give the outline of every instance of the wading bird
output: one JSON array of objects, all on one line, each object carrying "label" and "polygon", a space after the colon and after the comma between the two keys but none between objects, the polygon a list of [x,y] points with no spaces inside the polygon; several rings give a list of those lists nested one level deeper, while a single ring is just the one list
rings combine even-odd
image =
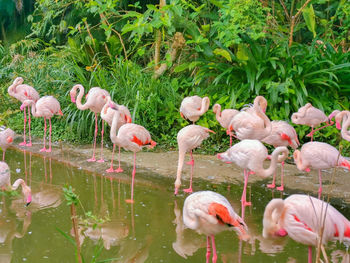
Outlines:
[{"label": "wading bird", "polygon": [[202,98],[198,96],[192,96],[190,97],[185,97],[182,101],[180,108],[180,114],[182,118],[187,119],[193,122],[193,124],[204,114],[208,111],[210,103],[210,101],[208,97],[206,97]]},{"label": "wading bird", "polygon": [[340,130],[341,130],[341,134],[342,138],[348,141],[350,141],[350,133],[348,130],[348,129],[350,125],[350,112],[348,111],[342,111],[337,114],[335,118],[336,123],[336,127]]},{"label": "wading bird", "polygon": [[5,153],[7,149],[13,142],[15,136],[15,132],[9,128],[8,128],[5,130],[0,132],[0,148],[1,148],[3,152],[3,156],[2,161],[6,160],[5,159]]}]

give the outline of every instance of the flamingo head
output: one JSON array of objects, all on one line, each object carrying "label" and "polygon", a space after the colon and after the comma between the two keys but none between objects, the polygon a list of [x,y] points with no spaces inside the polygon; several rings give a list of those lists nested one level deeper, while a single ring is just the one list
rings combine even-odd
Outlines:
[{"label": "flamingo head", "polygon": [[112,102],[111,101],[108,105],[108,107],[109,107],[114,110],[118,110],[118,108],[116,104]]},{"label": "flamingo head", "polygon": [[229,160],[231,159],[229,158],[227,153],[225,152],[221,153],[219,153],[217,154],[217,158],[223,161],[224,162],[229,163],[233,160]]},{"label": "flamingo head", "polygon": [[23,83],[24,81],[22,77],[18,77],[14,80],[14,84],[19,85]]},{"label": "flamingo head", "polygon": [[284,236],[288,235],[288,233],[284,228],[280,228],[279,230],[275,232],[275,235],[280,237],[284,237]]},{"label": "flamingo head", "polygon": [[31,100],[25,100],[20,107],[20,111],[21,109],[23,111],[25,107],[27,107],[29,104],[30,106]]},{"label": "flamingo head", "polygon": [[29,206],[32,201],[31,189],[30,187],[26,185],[22,185],[22,191],[26,199],[26,205],[24,206]]},{"label": "flamingo head", "polygon": [[8,142],[6,143],[12,143],[13,141],[13,137],[12,136],[8,136],[6,141]]}]

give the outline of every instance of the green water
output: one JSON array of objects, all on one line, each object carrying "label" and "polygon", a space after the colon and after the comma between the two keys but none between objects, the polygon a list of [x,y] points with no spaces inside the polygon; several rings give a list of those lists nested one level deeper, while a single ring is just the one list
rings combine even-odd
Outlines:
[{"label": "green water", "polygon": [[[112,179],[80,170],[49,159],[22,152],[9,150],[6,155],[6,160],[11,169],[12,181],[22,176],[32,186],[33,201],[29,208],[24,208],[21,196],[11,197],[7,195],[3,197],[0,207],[0,262],[31,262],[35,263],[46,262],[75,262],[75,246],[57,230],[62,230],[66,235],[71,236],[72,223],[70,217],[70,207],[66,205],[61,189],[66,184],[71,185],[79,196],[85,211],[91,211],[94,215],[110,219],[95,228],[80,222],[80,239],[82,243],[82,252],[85,262],[92,262],[94,253],[97,248],[102,248],[101,254],[97,257],[97,261],[114,258],[113,262],[205,262],[206,247],[206,238],[189,229],[183,229],[181,217],[185,195],[173,196],[173,181],[153,174],[143,174],[137,173],[136,177],[144,180],[136,181],[135,188],[134,205],[129,204],[124,201],[130,198],[130,177],[120,176]],[[252,237],[251,242],[240,242],[234,232],[224,232],[216,236],[216,243],[218,254],[218,262],[307,262],[307,248],[287,238],[272,242],[262,238],[262,214],[266,205],[272,197],[281,197],[280,193],[263,188],[264,181],[251,186],[251,197],[254,207],[246,209],[245,218]],[[202,181],[194,180],[194,190],[214,190],[226,196],[233,205],[237,213],[240,213],[240,197],[243,185],[217,185]],[[329,244],[327,253],[334,256],[332,262],[340,262],[345,249],[343,245]],[[350,219],[350,207],[334,199],[334,206]],[[84,212],[80,206],[76,212],[82,216]],[[128,170],[124,173],[128,176],[132,172]],[[184,181],[184,188],[189,183]],[[146,185],[145,180],[150,180]]]}]

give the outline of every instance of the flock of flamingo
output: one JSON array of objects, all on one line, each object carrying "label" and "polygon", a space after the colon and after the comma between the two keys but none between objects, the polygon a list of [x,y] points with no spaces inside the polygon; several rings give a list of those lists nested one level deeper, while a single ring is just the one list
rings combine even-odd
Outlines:
[{"label": "flock of flamingo", "polygon": [[[207,247],[206,262],[210,262],[210,256],[212,251],[212,262],[217,262],[217,256],[214,235],[224,230],[233,229],[238,233],[240,239],[245,240],[249,239],[249,231],[244,219],[244,208],[252,204],[246,200],[246,191],[249,175],[254,174],[263,178],[273,175],[273,181],[267,187],[276,188],[276,165],[281,162],[281,185],[276,189],[280,191],[284,191],[283,176],[284,161],[289,155],[288,145],[294,149],[293,157],[298,170],[309,172],[312,168],[318,170],[319,178],[318,199],[305,195],[292,195],[285,199],[273,199],[266,206],[263,219],[263,237],[289,236],[296,241],[309,246],[308,263],[312,262],[312,246],[319,244],[326,259],[324,245],[329,241],[350,241],[350,222],[332,206],[321,200],[322,188],[322,179],[321,170],[336,167],[350,168],[350,162],[340,154],[336,148],[326,143],[313,141],[313,134],[323,128],[334,124],[333,117],[344,139],[350,141],[350,134],[347,130],[350,124],[350,112],[335,110],[328,117],[324,112],[308,103],[291,116],[292,123],[310,126],[313,130],[306,136],[311,137],[311,142],[306,143],[298,150],[300,144],[295,129],[287,121],[270,121],[266,114],[267,102],[263,96],[256,96],[253,104],[246,106],[241,110],[227,109],[222,111],[219,104],[214,105],[213,110],[219,123],[230,137],[230,147],[227,151],[217,154],[217,158],[227,163],[234,163],[244,170],[244,185],[241,199],[242,211],[241,217],[237,215],[227,199],[220,194],[210,191],[200,191],[193,194],[192,181],[194,169],[194,159],[192,153],[214,131],[194,123],[209,109],[210,101],[208,97],[191,96],[183,99],[180,108],[180,115],[193,123],[181,129],[177,135],[179,156],[174,194],[178,195],[181,185],[181,176],[186,153],[190,153],[191,174],[189,188],[182,190],[190,194],[185,200],[183,210],[183,222],[185,226],[207,236]],[[85,97],[85,103],[81,104],[85,92],[83,85],[77,84],[70,91],[71,100],[81,110],[91,109],[95,116],[95,128],[92,157],[86,161],[91,162],[96,161],[96,139],[98,132],[98,113],[102,119],[100,159],[96,162],[104,162],[103,151],[104,120],[111,126],[110,138],[113,143],[113,151],[110,167],[105,171],[119,173],[123,171],[120,164],[120,147],[135,153],[132,173],[131,198],[127,202],[133,203],[134,182],[136,171],[136,155],[143,147],[154,148],[157,143],[151,139],[150,133],[142,126],[132,123],[131,115],[127,107],[113,102],[108,91],[97,87],[91,88]],[[22,146],[32,147],[30,128],[31,122],[30,111],[34,117],[43,117],[45,125],[44,130],[44,146],[40,151],[51,152],[51,118],[55,115],[63,115],[58,101],[52,96],[40,96],[34,88],[23,83],[23,78],[17,77],[8,89],[8,94],[22,102],[20,109],[24,111],[24,130]],[[9,167],[5,162],[5,151],[13,141],[15,134],[10,128],[0,132],[0,146],[3,151],[3,162],[0,162],[0,187],[4,190],[16,189],[20,184],[28,206],[31,201],[31,191],[22,179],[18,179],[11,187]],[[119,146],[119,166],[115,170],[113,166],[115,144]],[[46,149],[46,118],[49,122],[49,145]],[[275,148],[270,155],[263,143],[271,145]],[[271,159],[270,165],[266,170],[263,165],[266,159]],[[26,140],[26,122],[29,126],[29,141]],[[232,136],[241,141],[232,146]],[[315,128],[322,123],[326,124],[316,130]]]}]

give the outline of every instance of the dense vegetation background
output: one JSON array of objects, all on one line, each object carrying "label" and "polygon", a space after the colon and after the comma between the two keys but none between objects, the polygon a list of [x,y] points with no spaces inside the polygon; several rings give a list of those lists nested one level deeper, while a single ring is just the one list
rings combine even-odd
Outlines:
[{"label": "dense vegetation background", "polygon": [[[167,148],[176,146],[176,133],[188,123],[181,119],[178,111],[182,98],[188,95],[210,96],[211,106],[218,102],[225,108],[241,108],[244,104],[251,103],[256,95],[264,95],[268,101],[267,115],[272,119],[290,120],[291,114],[308,101],[328,114],[334,109],[349,109],[350,81],[350,2],[346,0],[185,0],[157,1],[97,0],[86,1],[75,0],[0,0],[0,24],[1,28],[0,57],[0,124],[6,124],[17,131],[22,132],[23,115],[19,108],[19,102],[8,96],[7,89],[16,76],[22,76],[27,84],[34,86],[41,95],[54,95],[60,101],[64,116],[53,118],[53,139],[80,142],[91,142],[93,134],[93,115],[88,111],[80,111],[70,102],[69,91],[74,84],[80,83],[86,88],[97,86],[108,90],[116,102],[128,106],[135,122],[146,127],[157,142]],[[210,151],[219,151],[221,146],[229,142],[216,121],[213,112],[207,112],[198,123],[220,132],[206,142]],[[330,127],[315,134],[316,139],[336,144],[340,141],[336,127]],[[32,126],[36,135],[42,136],[42,119],[35,119]],[[310,140],[303,137],[310,128],[298,126],[297,131],[302,142]]]}]

